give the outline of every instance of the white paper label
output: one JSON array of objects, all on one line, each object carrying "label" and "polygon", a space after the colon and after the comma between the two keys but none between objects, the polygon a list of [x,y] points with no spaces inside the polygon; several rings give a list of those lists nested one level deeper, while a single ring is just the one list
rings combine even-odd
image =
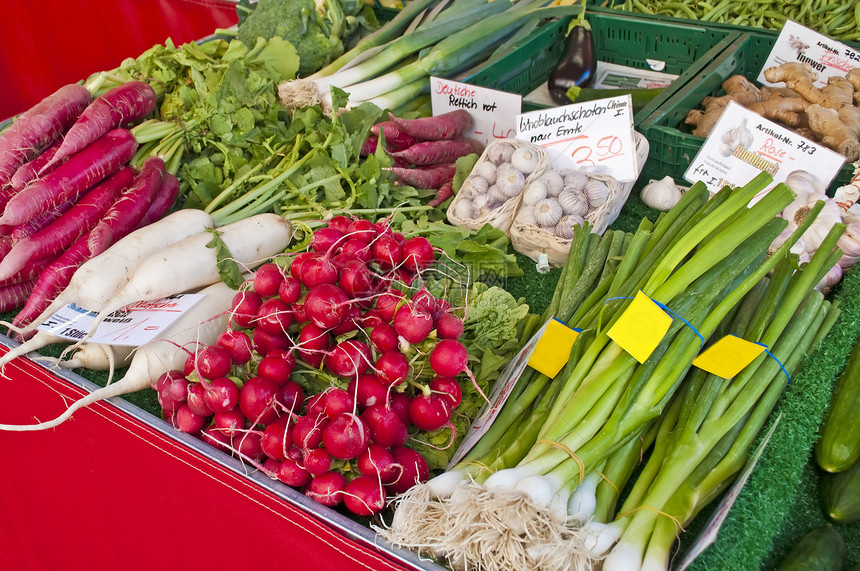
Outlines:
[{"label": "white paper label", "polygon": [[765,448],[769,442],[782,416],[778,416],[770,429],[747,463],[743,470],[738,476],[737,481],[728,492],[715,510],[706,527],[693,544],[675,571],[685,571],[696,558],[704,552],[706,548],[715,542],[719,531],[733,505],[758,462]]},{"label": "white paper label", "polygon": [[638,170],[633,131],[632,101],[629,95],[615,97],[569,105],[522,114],[517,119],[516,138],[541,146],[546,150],[554,168],[575,168],[594,173],[611,175],[622,182],[635,180],[638,176]]},{"label": "white paper label", "polygon": [[774,184],[784,181],[792,171],[803,170],[817,176],[828,187],[846,160],[842,155],[770,121],[734,102],[730,102],[684,175],[689,182],[703,181],[712,193],[719,191],[724,185],[743,186],[762,171],[772,173]]},{"label": "white paper label", "polygon": [[595,81],[592,87],[599,89],[604,88],[629,89],[665,88],[670,85],[677,75],[620,65],[598,60],[595,75]]},{"label": "white paper label", "polygon": [[[205,296],[201,294],[178,294],[159,300],[137,302],[112,313],[102,321],[88,342],[114,345],[139,346],[154,339],[187,310]],[[72,304],[64,307],[37,328],[43,331],[77,342],[85,337],[95,320],[97,313]]]},{"label": "white paper label", "polygon": [[489,403],[485,403],[476,416],[457,450],[448,465],[448,470],[454,467],[489,429],[501,410],[511,392],[519,380],[537,343],[549,324],[549,319],[530,339],[506,367],[495,382],[488,396]]},{"label": "white paper label", "polygon": [[458,109],[466,109],[474,120],[472,128],[463,135],[467,138],[471,138],[479,141],[486,146],[491,140],[514,137],[516,117],[522,110],[522,96],[505,92],[435,77],[431,77],[431,107],[434,115],[439,115]]},{"label": "white paper label", "polygon": [[851,69],[860,66],[860,52],[790,20],[785,22],[782,30],[758,77],[758,81],[765,85],[784,85],[780,83],[768,83],[764,77],[764,70],[788,62],[808,63],[818,75],[815,85],[819,87],[826,85],[828,76],[845,76]]}]

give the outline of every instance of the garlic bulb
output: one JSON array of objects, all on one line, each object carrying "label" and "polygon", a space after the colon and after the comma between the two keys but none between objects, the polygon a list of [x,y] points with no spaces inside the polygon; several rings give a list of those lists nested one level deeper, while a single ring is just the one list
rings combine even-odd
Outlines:
[{"label": "garlic bulb", "polygon": [[589,209],[588,201],[582,193],[567,186],[559,196],[558,201],[565,215],[575,215],[583,217],[588,213]]},{"label": "garlic bulb", "polygon": [[564,186],[564,179],[558,170],[549,170],[543,174],[537,179],[546,186],[548,196],[557,197],[561,192]]},{"label": "garlic bulb", "polygon": [[580,170],[570,170],[565,173],[563,180],[565,187],[571,187],[579,190],[583,189],[588,182],[588,175]]},{"label": "garlic bulb", "polygon": [[525,182],[525,177],[522,172],[510,166],[510,163],[505,163],[497,168],[497,173],[496,184],[505,195],[509,197],[517,196],[523,189]]},{"label": "garlic bulb", "polygon": [[496,141],[487,146],[486,152],[486,157],[495,164],[498,165],[509,161],[515,149],[515,147],[510,143],[502,141]]},{"label": "garlic bulb", "polygon": [[668,211],[680,201],[682,195],[671,176],[666,175],[663,179],[657,180],[652,180],[642,188],[640,196],[642,200],[647,206],[664,211]]},{"label": "garlic bulb", "polygon": [[609,188],[603,181],[595,179],[590,179],[584,189],[584,194],[588,202],[589,208],[594,209],[600,207],[609,199]]},{"label": "garlic bulb", "polygon": [[794,191],[798,199],[805,195],[814,194],[823,194],[825,190],[823,183],[816,175],[802,170],[795,170],[788,174],[784,182],[790,188]]},{"label": "garlic bulb", "polygon": [[487,193],[489,186],[488,181],[484,178],[480,176],[472,174],[465,179],[460,189],[459,193],[465,193],[464,198],[473,198],[478,195]]},{"label": "garlic bulb", "polygon": [[556,226],[555,231],[556,235],[561,238],[566,240],[568,239],[572,239],[574,235],[574,226],[580,226],[584,223],[584,219],[582,217],[574,215],[566,215],[561,218]]},{"label": "garlic bulb", "polygon": [[516,219],[518,222],[524,225],[529,225],[533,226],[537,225],[535,218],[535,210],[534,206],[529,205],[525,205],[520,208],[517,214]]},{"label": "garlic bulb", "polygon": [[492,197],[488,194],[482,194],[476,196],[471,202],[472,211],[471,214],[471,218],[476,219],[486,215],[492,210],[493,204]]},{"label": "garlic bulb", "polygon": [[838,263],[843,269],[847,269],[854,265],[860,258],[860,223],[856,222],[852,222],[847,224],[845,231],[839,239],[836,245],[844,252]]},{"label": "garlic bulb", "polygon": [[496,176],[497,166],[493,163],[489,161],[481,161],[473,168],[472,174],[484,178],[491,186],[496,180]]},{"label": "garlic bulb", "polygon": [[531,173],[537,168],[539,157],[535,149],[529,146],[524,145],[515,149],[511,156],[510,160],[511,166],[526,175]]},{"label": "garlic bulb", "polygon": [[489,187],[487,194],[491,197],[491,200],[500,204],[505,202],[512,197],[509,197],[501,188],[499,184],[494,184]]},{"label": "garlic bulb", "polygon": [[542,200],[535,205],[535,220],[540,227],[553,227],[557,225],[563,214],[562,207],[556,199],[552,198],[547,198]]},{"label": "garlic bulb", "polygon": [[472,211],[473,207],[472,200],[467,198],[463,198],[458,200],[454,208],[454,213],[457,218],[462,219],[468,219],[472,218]]},{"label": "garlic bulb", "polygon": [[810,255],[815,252],[833,225],[842,222],[841,211],[838,204],[824,194],[812,193],[804,196],[799,196],[783,210],[782,217],[789,221],[789,228],[796,229],[805,219],[813,205],[819,200],[825,201],[824,207],[807,230],[801,237],[796,246],[807,251]]},{"label": "garlic bulb", "polygon": [[835,285],[840,281],[843,275],[842,267],[838,264],[836,264],[829,270],[814,288],[815,289],[825,294]]},{"label": "garlic bulb", "polygon": [[547,198],[548,194],[548,190],[545,184],[539,179],[532,182],[527,186],[523,192],[523,204],[533,206],[537,204],[540,200]]}]

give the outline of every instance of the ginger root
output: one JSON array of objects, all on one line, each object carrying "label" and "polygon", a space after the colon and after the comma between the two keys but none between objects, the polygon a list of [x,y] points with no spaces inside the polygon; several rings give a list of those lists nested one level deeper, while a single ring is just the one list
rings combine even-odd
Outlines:
[{"label": "ginger root", "polygon": [[689,111],[684,123],[695,126],[693,135],[708,136],[729,101],[734,101],[765,117],[783,125],[842,154],[850,161],[856,161],[860,156],[860,67],[843,76],[830,76],[826,85],[820,88],[815,85],[818,75],[808,63],[788,62],[764,70],[764,76],[770,83],[783,83],[785,87],[764,87],[760,89],[740,75],[730,77],[722,83],[726,94],[718,97],[706,97],[702,104],[705,109]]}]

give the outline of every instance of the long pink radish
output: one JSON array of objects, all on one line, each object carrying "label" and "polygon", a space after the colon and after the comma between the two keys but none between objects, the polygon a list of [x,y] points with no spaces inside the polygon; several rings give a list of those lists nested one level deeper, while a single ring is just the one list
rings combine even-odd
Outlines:
[{"label": "long pink radish", "polygon": [[128,127],[152,113],[155,109],[157,103],[155,90],[148,84],[140,81],[132,81],[113,88],[95,99],[83,111],[77,120],[68,130],[59,149],[51,160],[43,168],[41,174],[64,159],[80,151],[109,131],[119,127]]},{"label": "long pink radish", "polygon": [[157,157],[152,157],[147,160],[142,169],[131,185],[111,207],[93,229],[79,238],[54,262],[45,271],[38,279],[33,291],[23,308],[13,319],[13,324],[17,327],[29,325],[32,321],[50,306],[52,301],[70,284],[73,275],[83,263],[101,254],[117,241],[131,232],[150,205],[155,189],[159,188],[164,166],[163,160]]},{"label": "long pink radish", "polygon": [[129,186],[134,178],[136,172],[130,167],[123,167],[104,181],[86,193],[62,216],[46,227],[16,242],[0,263],[0,280],[8,279],[24,267],[29,260],[58,255],[69,247],[79,237],[92,229],[120,195],[121,191]]},{"label": "long pink radish", "polygon": [[178,178],[169,172],[165,172],[163,178],[161,187],[143,218],[138,223],[138,227],[142,227],[150,224],[162,218],[169,212],[179,195],[180,185]]},{"label": "long pink radish", "polygon": [[210,215],[201,210],[193,209],[184,209],[175,212],[145,227],[136,230],[114,244],[104,252],[80,266],[65,289],[58,296],[51,298],[51,304],[27,326],[17,331],[21,333],[28,333],[65,305],[72,303],[93,311],[99,311],[123,287],[142,260],[154,253],[189,236],[198,234],[214,224]]},{"label": "long pink radish", "polygon": [[390,153],[391,157],[402,159],[413,165],[429,165],[455,162],[457,158],[474,153],[480,154],[483,150],[483,144],[473,139],[452,139],[448,140],[426,141],[417,143],[401,151]]},{"label": "long pink radish", "polygon": [[390,120],[394,123],[404,132],[413,137],[424,140],[432,140],[455,139],[461,137],[473,124],[473,118],[468,111],[460,109],[436,116],[407,119],[399,118],[389,113]]},{"label": "long pink radish", "polygon": [[[17,190],[23,189],[26,185],[40,176],[49,173],[54,167],[41,172],[53,158],[60,146],[61,142],[56,142],[47,148],[40,154],[17,169],[10,182],[12,187]],[[55,166],[61,163],[54,163]]]},{"label": "long pink radish", "polygon": [[0,312],[7,312],[18,308],[25,304],[35,285],[36,279],[29,280],[2,286],[0,286]]},{"label": "long pink radish", "polygon": [[88,240],[91,252],[96,255],[104,251],[115,242],[130,233],[137,225],[149,208],[157,192],[161,188],[165,166],[162,158],[155,156],[146,159],[137,175],[130,186],[122,191],[121,195],[102,218],[96,226],[90,231]]},{"label": "long pink radish", "polygon": [[91,101],[92,97],[88,90],[80,84],[70,84],[62,87],[25,112],[0,135],[0,186],[7,184],[20,166],[37,155],[46,147],[59,139],[77,119]]},{"label": "long pink radish", "polygon": [[390,170],[397,178],[399,182],[420,189],[438,189],[447,181],[451,180],[456,172],[456,163],[441,163],[422,168],[409,168],[391,167]]},{"label": "long pink radish", "polygon": [[50,257],[29,260],[19,271],[10,278],[0,281],[0,286],[4,286],[36,279],[44,270],[49,265],[55,260],[57,256],[48,256]]},{"label": "long pink radish", "polygon": [[224,283],[219,282],[201,291],[206,296],[194,305],[165,330],[163,337],[143,345],[137,349],[123,378],[93,392],[72,404],[65,412],[53,420],[31,425],[16,425],[0,424],[0,430],[11,431],[37,431],[57,426],[70,418],[75,411],[101,400],[150,388],[161,374],[171,370],[182,369],[189,353],[184,347],[198,344],[214,344],[218,335],[226,329],[230,305],[235,292]]},{"label": "long pink radish", "polygon": [[65,214],[76,202],[69,200],[53,208],[49,208],[35,215],[28,221],[13,227],[12,231],[9,234],[14,244],[41,230],[54,222]]},{"label": "long pink radish", "polygon": [[92,256],[87,241],[88,233],[79,238],[62,254],[43,271],[37,279],[32,290],[23,307],[14,317],[12,325],[19,328],[28,325],[48,307],[53,299],[68,286],[76,270]]},{"label": "long pink radish", "polygon": [[[91,334],[103,319],[114,311],[137,301],[152,300],[216,283],[221,280],[215,248],[208,246],[214,236],[209,232],[203,232],[180,241],[157,252],[141,262],[121,291],[105,304],[92,324]],[[251,268],[284,251],[292,238],[292,229],[289,221],[273,213],[265,213],[252,216],[217,229],[221,239],[229,250],[233,259],[243,270]]]},{"label": "long pink radish", "polygon": [[56,206],[68,200],[73,200],[117,170],[131,159],[137,148],[137,144],[132,134],[125,129],[116,129],[107,133],[45,176],[31,183],[12,197],[7,204],[0,219],[0,224],[15,225],[25,222],[44,209]]}]

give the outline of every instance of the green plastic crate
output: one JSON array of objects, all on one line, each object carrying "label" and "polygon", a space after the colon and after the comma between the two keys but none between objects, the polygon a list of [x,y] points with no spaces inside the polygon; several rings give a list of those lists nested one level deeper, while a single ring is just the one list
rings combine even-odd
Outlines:
[{"label": "green plastic crate", "polygon": [[[586,14],[592,30],[597,57],[603,61],[649,70],[647,59],[660,60],[666,63],[665,71],[680,76],[658,97],[636,115],[636,124],[650,115],[666,99],[689,80],[710,61],[719,54],[738,36],[736,32],[693,24],[681,24],[651,20],[603,11]],[[526,95],[545,82],[563,54],[569,19],[549,21],[512,49],[509,53],[458,79],[467,83]]]},{"label": "green plastic crate", "polygon": [[[692,128],[683,122],[690,109],[701,108],[701,102],[706,96],[723,94],[721,83],[731,75],[740,74],[755,82],[775,42],[776,35],[751,32],[738,36],[725,51],[702,70],[695,78],[673,94],[654,112],[639,125],[639,129],[648,139],[650,147],[649,157],[643,169],[641,180],[656,179],[669,175],[680,181],[704,143],[705,137],[691,135]],[[853,172],[851,165],[845,165],[830,187],[832,191],[849,181]]]}]

